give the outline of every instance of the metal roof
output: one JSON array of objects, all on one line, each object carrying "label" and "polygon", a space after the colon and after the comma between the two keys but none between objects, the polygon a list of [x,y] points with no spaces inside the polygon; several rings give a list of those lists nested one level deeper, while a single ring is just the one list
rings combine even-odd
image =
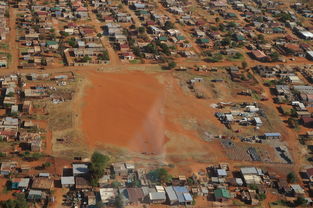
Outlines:
[{"label": "metal roof", "polygon": [[73,164],[73,174],[76,175],[81,174],[85,174],[89,172],[88,165],[84,164]]},{"label": "metal roof", "polygon": [[149,199],[152,200],[166,200],[166,197],[165,192],[151,192],[153,193],[149,193]]},{"label": "metal roof", "polygon": [[75,183],[74,176],[63,176],[65,177],[61,177],[61,184],[65,184],[68,185],[66,184],[70,185],[74,185]]},{"label": "metal roof", "polygon": [[177,201],[178,199],[176,194],[172,186],[167,186],[169,187],[165,187],[165,190],[170,201]]},{"label": "metal roof", "polygon": [[279,137],[282,135],[279,133],[265,133],[263,134],[267,137]]}]

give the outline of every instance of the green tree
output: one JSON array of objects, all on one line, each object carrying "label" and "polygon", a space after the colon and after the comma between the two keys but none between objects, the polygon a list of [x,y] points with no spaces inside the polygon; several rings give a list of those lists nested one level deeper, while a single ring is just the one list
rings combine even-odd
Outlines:
[{"label": "green tree", "polygon": [[290,183],[295,183],[296,181],[296,177],[294,173],[293,172],[289,172],[291,173],[288,173],[287,178],[287,182]]},{"label": "green tree", "polygon": [[161,183],[167,183],[171,181],[172,180],[172,176],[170,175],[166,169],[162,168],[158,168],[158,169],[153,170],[148,173],[147,175],[150,180],[154,182]]},{"label": "green tree", "polygon": [[16,197],[16,199],[8,199],[10,200],[0,202],[0,207],[3,208],[27,208],[29,207],[24,194],[17,194]]},{"label": "green tree", "polygon": [[91,57],[90,57],[86,55],[87,56],[85,56],[80,60],[84,63],[85,63],[91,60]]},{"label": "green tree", "polygon": [[117,194],[119,195],[115,198],[115,204],[114,202],[115,206],[115,207],[120,208],[124,208],[124,204],[123,203],[121,194]]},{"label": "green tree", "polygon": [[146,32],[144,31],[146,31],[144,27],[139,27],[138,30],[139,33],[142,34]]},{"label": "green tree", "polygon": [[275,51],[276,52],[271,53],[270,56],[273,62],[275,62],[279,61],[279,53]]},{"label": "green tree", "polygon": [[174,28],[174,24],[172,22],[168,21],[166,21],[164,25],[164,29],[166,30],[173,29]]},{"label": "green tree", "polygon": [[297,198],[294,202],[294,206],[296,207],[305,205],[307,202],[307,200],[305,198],[301,197],[297,197]]},{"label": "green tree", "polygon": [[90,181],[93,186],[96,186],[98,182],[99,178],[101,178],[102,177],[104,173],[104,169],[107,168],[107,167],[109,163],[109,157],[98,152],[94,152],[91,158],[90,171]]},{"label": "green tree", "polygon": [[178,65],[176,63],[172,61],[173,62],[169,62],[168,65],[168,69],[172,69],[176,67]]},{"label": "green tree", "polygon": [[248,67],[248,63],[245,61],[244,60],[241,64],[243,69],[246,69]]}]

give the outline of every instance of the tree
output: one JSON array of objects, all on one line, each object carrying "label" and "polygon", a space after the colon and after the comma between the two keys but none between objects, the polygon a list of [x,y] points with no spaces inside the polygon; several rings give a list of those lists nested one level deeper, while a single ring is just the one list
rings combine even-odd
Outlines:
[{"label": "tree", "polygon": [[293,128],[297,128],[298,127],[298,123],[296,119],[294,118],[288,118],[287,122],[289,126],[289,127]]},{"label": "tree", "polygon": [[279,56],[278,52],[274,51],[276,52],[271,53],[270,56],[273,62],[275,62],[279,61]]},{"label": "tree", "polygon": [[98,152],[94,152],[92,155],[91,159],[90,170],[90,181],[93,186],[96,186],[98,182],[99,178],[101,178],[102,177],[104,173],[104,169],[107,168],[109,160],[110,160],[109,157]]},{"label": "tree", "polygon": [[98,38],[101,38],[102,36],[101,32],[100,34],[99,32],[97,35]]},{"label": "tree", "polygon": [[69,36],[69,33],[68,33],[64,31],[60,31],[60,35],[63,37],[65,37]]},{"label": "tree", "polygon": [[146,32],[144,31],[146,31],[144,27],[139,27],[138,30],[139,33],[142,34]]},{"label": "tree", "polygon": [[246,69],[248,67],[248,63],[245,61],[244,60],[241,64],[243,69]]},{"label": "tree", "polygon": [[172,61],[173,62],[169,62],[168,65],[168,69],[172,69],[176,67],[177,64],[176,63]]},{"label": "tree", "polygon": [[99,59],[102,60],[109,60],[110,59],[109,56],[108,51],[106,50],[104,51],[103,52],[103,53],[99,55]]},{"label": "tree", "polygon": [[173,29],[174,28],[174,24],[172,22],[168,21],[166,21],[164,25],[164,29],[166,30]]},{"label": "tree", "polygon": [[170,175],[166,169],[162,168],[158,168],[158,169],[153,170],[148,173],[147,175],[150,180],[154,182],[161,183],[167,183],[171,181],[172,180],[172,176]]},{"label": "tree", "polygon": [[3,208],[26,208],[30,207],[28,205],[24,194],[17,194],[16,197],[16,199],[10,199],[6,201],[0,202],[0,207]]},{"label": "tree", "polygon": [[294,202],[294,206],[296,207],[305,205],[307,202],[307,200],[305,198],[301,197],[297,197],[297,198]]},{"label": "tree", "polygon": [[122,198],[121,194],[117,194],[119,195],[115,198],[115,203],[114,203],[117,208],[123,208],[124,206],[122,199]]},{"label": "tree", "polygon": [[296,177],[294,173],[293,172],[289,172],[291,173],[288,173],[287,178],[287,182],[290,183],[295,183],[296,181]]},{"label": "tree", "polygon": [[91,57],[90,57],[86,55],[80,60],[84,63],[85,63],[91,60]]}]

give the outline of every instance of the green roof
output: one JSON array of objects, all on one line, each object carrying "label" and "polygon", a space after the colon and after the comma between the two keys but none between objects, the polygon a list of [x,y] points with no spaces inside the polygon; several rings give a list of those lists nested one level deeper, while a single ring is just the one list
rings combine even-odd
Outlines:
[{"label": "green roof", "polygon": [[139,13],[140,14],[148,14],[148,11],[144,10],[140,10]]},{"label": "green roof", "polygon": [[236,17],[236,14],[234,13],[228,13],[227,15],[231,17]]},{"label": "green roof", "polygon": [[161,41],[167,41],[168,39],[168,38],[164,36],[160,36],[159,39]]},{"label": "green roof", "polygon": [[240,35],[241,34],[236,34],[236,39],[240,41],[245,40],[244,36]]},{"label": "green roof", "polygon": [[177,39],[180,40],[185,40],[185,37],[183,36],[177,36]]},{"label": "green roof", "polygon": [[273,30],[273,31],[280,32],[285,31],[283,29],[278,27],[274,27]]},{"label": "green roof", "polygon": [[219,188],[215,190],[214,193],[215,198],[227,198],[227,199],[231,198],[231,196],[228,190],[220,188]]},{"label": "green roof", "polygon": [[57,41],[53,41],[50,40],[46,41],[46,44],[49,45],[57,45],[59,43]]},{"label": "green roof", "polygon": [[204,43],[209,43],[209,39],[205,38],[199,40],[201,41],[199,42]]}]

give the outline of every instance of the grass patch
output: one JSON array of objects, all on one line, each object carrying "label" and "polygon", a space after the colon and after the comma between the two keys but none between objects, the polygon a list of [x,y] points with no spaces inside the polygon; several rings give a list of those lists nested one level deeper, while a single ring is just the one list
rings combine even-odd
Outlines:
[{"label": "grass patch", "polygon": [[0,49],[8,49],[8,44],[6,43],[0,43]]},{"label": "grass patch", "polygon": [[140,60],[139,59],[133,59],[135,60],[131,60],[128,62],[132,64],[136,64],[140,63]]}]

